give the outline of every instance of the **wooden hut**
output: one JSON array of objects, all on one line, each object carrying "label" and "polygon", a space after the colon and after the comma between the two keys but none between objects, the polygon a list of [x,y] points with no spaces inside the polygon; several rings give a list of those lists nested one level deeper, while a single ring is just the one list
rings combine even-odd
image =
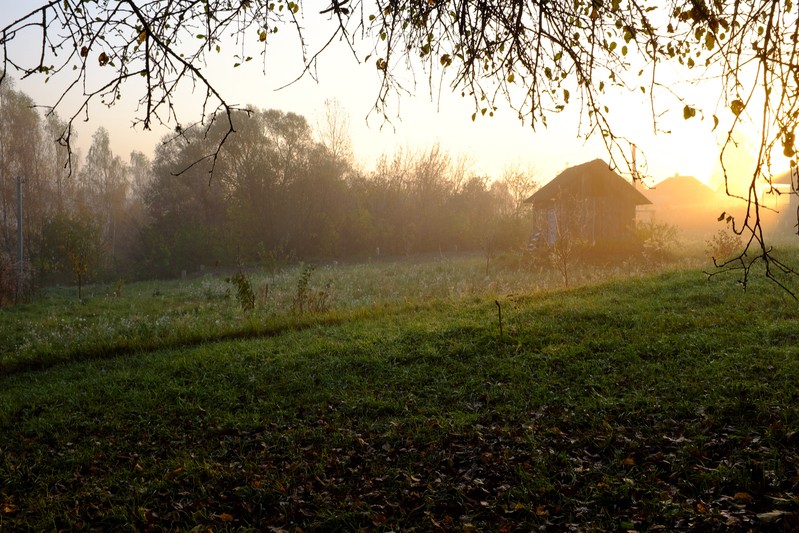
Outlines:
[{"label": "wooden hut", "polygon": [[525,203],[532,206],[533,218],[533,228],[530,241],[530,248],[535,249],[546,245],[551,246],[559,239],[566,237],[574,242],[578,241],[591,246],[628,241],[634,236],[636,207],[652,203],[630,183],[612,170],[601,158],[566,169],[528,198]]}]

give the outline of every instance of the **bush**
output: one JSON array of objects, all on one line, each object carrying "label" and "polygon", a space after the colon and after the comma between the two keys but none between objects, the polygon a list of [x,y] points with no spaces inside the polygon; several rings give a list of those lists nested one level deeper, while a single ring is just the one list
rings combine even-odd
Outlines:
[{"label": "bush", "polygon": [[17,263],[7,254],[0,253],[0,307],[17,304],[26,297],[31,294],[33,287],[31,272],[27,270],[22,273],[22,279],[19,279],[19,273],[17,267]]},{"label": "bush", "polygon": [[16,275],[13,263],[6,254],[0,254],[0,307],[14,303],[16,296]]},{"label": "bush", "polygon": [[247,311],[252,311],[255,307],[255,295],[249,278],[242,272],[238,272],[238,273],[226,279],[227,282],[232,284],[236,289],[236,297],[242,310]]},{"label": "bush", "polygon": [[743,244],[742,238],[729,228],[723,228],[716,232],[710,240],[706,241],[706,255],[715,263],[723,263],[739,253],[742,248]]},{"label": "bush", "polygon": [[673,248],[677,245],[677,235],[678,231],[676,226],[664,223],[648,222],[641,222],[636,227],[636,236],[642,244],[642,255],[645,261],[659,263],[671,257]]},{"label": "bush", "polygon": [[307,265],[303,270],[301,275],[297,282],[296,293],[292,306],[293,313],[302,314],[306,312],[317,313],[326,311],[330,308],[332,301],[332,287],[329,282],[324,289],[315,290],[311,288],[310,283],[311,276],[315,269],[314,265]]}]

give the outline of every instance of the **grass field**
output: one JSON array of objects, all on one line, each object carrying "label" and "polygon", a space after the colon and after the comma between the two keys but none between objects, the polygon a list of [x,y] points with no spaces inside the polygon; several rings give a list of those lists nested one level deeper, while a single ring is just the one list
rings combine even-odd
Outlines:
[{"label": "grass field", "polygon": [[[553,273],[497,269],[487,274],[478,258],[406,264],[320,266],[301,284],[303,267],[252,277],[256,310],[242,311],[231,285],[221,277],[91,288],[81,304],[70,288],[48,291],[35,303],[1,311],[0,333],[0,530],[96,529],[101,530],[447,531],[612,530],[779,530],[796,526],[799,509],[799,357],[796,300],[761,279],[743,292],[730,277],[708,278],[698,269],[651,274],[623,270],[583,272],[580,288],[554,289]],[[306,304],[301,314],[297,307],[298,293]]]}]

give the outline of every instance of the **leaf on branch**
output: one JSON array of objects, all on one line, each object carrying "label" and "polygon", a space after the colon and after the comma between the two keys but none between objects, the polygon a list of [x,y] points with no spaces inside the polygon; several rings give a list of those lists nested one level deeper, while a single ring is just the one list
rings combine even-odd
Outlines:
[{"label": "leaf on branch", "polygon": [[147,34],[146,31],[141,31],[138,37],[138,44],[142,44],[146,39],[147,38]]},{"label": "leaf on branch", "polygon": [[685,120],[687,120],[695,116],[696,116],[696,109],[691,107],[692,106],[685,105],[683,111],[683,115]]},{"label": "leaf on branch", "polygon": [[731,110],[735,116],[739,116],[742,111],[744,110],[745,106],[743,102],[739,99],[738,99],[731,101],[731,107],[730,105]]},{"label": "leaf on branch", "polygon": [[103,52],[98,56],[98,61],[100,66],[104,66],[109,63],[109,59],[108,55],[104,52]]},{"label": "leaf on branch", "polygon": [[783,151],[786,157],[794,157],[794,151],[793,146],[796,141],[796,135],[791,131],[787,131],[789,132],[785,132],[785,136],[782,141]]},{"label": "leaf on branch", "polygon": [[87,46],[83,46],[80,51],[80,55],[81,57],[85,57],[88,55],[89,49]]},{"label": "leaf on branch", "polygon": [[707,32],[705,35],[705,46],[706,46],[708,50],[712,50],[714,48],[716,40],[714,34],[711,32]]},{"label": "leaf on branch", "polygon": [[719,123],[719,121],[718,117],[714,114],[713,117],[714,123],[713,130],[711,131],[715,131]]}]

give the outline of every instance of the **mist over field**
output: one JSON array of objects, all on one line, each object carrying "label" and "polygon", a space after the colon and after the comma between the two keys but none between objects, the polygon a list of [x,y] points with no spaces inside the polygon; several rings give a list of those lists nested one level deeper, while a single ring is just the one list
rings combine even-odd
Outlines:
[{"label": "mist over field", "polygon": [[[528,202],[532,195],[559,176],[540,176],[535,169],[509,164],[499,177],[475,174],[469,157],[447,153],[437,144],[420,151],[400,149],[383,157],[372,169],[363,169],[353,157],[346,112],[333,101],[327,105],[325,118],[312,126],[304,116],[281,111],[253,109],[250,115],[239,114],[240,127],[222,148],[217,159],[201,159],[226,133],[222,124],[206,133],[190,128],[180,138],[158,145],[152,159],[140,152],[114,154],[107,129],[97,129],[87,153],[72,156],[49,140],[60,126],[56,116],[42,118],[26,96],[7,83],[2,87],[4,175],[20,175],[20,199],[13,179],[4,180],[0,189],[0,209],[3,215],[0,236],[0,304],[23,300],[40,288],[57,284],[75,285],[79,293],[88,282],[121,283],[137,280],[272,269],[277,265],[339,261],[358,262],[429,255],[475,254],[484,257],[486,275],[497,256],[522,268],[549,267],[564,277],[573,265],[602,267],[634,263],[649,269],[690,256],[699,259],[732,255],[740,245],[731,223],[743,220],[746,203],[706,186],[699,176],[671,176],[651,185],[649,180],[633,184],[628,176],[615,175],[646,198],[628,218],[616,220],[622,234],[558,235],[561,244],[569,240],[569,258],[559,257],[552,236],[546,249],[533,249],[536,234],[541,232],[539,217],[550,208]],[[792,196],[763,191],[763,220],[768,236],[782,239],[791,235]],[[597,209],[596,198],[573,209],[582,216],[616,217],[623,208],[611,204]],[[22,208],[23,264],[19,264],[18,211]],[[567,187],[560,196],[579,194]],[[562,231],[549,223],[548,232]],[[604,160],[596,164],[611,172]]]}]

